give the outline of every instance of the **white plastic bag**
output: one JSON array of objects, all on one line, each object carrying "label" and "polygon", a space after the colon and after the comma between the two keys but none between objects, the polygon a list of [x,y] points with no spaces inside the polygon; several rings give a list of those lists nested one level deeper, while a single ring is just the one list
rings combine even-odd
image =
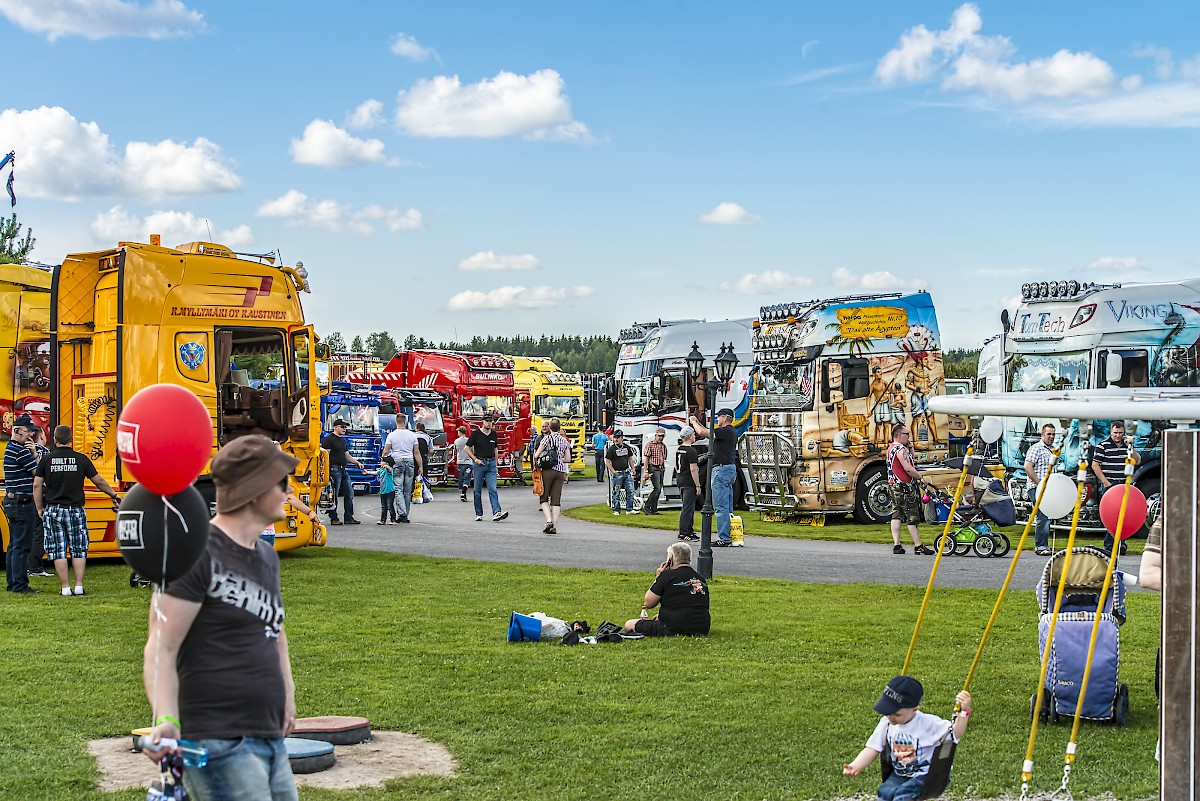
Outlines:
[{"label": "white plastic bag", "polygon": [[556,618],[550,617],[540,612],[533,612],[528,616],[538,619],[542,621],[541,640],[560,640],[569,632],[570,628],[568,624],[564,621]]}]

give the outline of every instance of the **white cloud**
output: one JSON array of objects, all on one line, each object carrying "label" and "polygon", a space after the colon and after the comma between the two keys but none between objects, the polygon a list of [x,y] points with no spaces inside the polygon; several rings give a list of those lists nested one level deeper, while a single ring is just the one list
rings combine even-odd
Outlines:
[{"label": "white cloud", "polygon": [[1134,256],[1115,257],[1111,256],[1104,256],[1093,261],[1080,272],[1100,271],[1105,272],[1137,272],[1146,271],[1150,268],[1146,263]]},{"label": "white cloud", "polygon": [[1090,53],[1076,53],[1060,50],[1049,58],[1011,64],[1002,63],[983,56],[965,53],[954,61],[952,71],[943,84],[946,88],[967,90],[978,89],[992,96],[999,96],[1018,104],[1034,98],[1100,97],[1112,91],[1117,85],[1116,74],[1108,63]]},{"label": "white cloud", "polygon": [[342,168],[372,162],[385,161],[383,141],[376,139],[367,140],[356,138],[327,120],[315,119],[307,125],[301,138],[291,140],[290,153],[296,163],[336,168]]},{"label": "white cloud", "polygon": [[721,202],[713,210],[699,216],[700,221],[713,224],[728,225],[742,225],[760,222],[761,218],[750,213],[737,203]]},{"label": "white cloud", "polygon": [[398,96],[399,105],[395,115],[396,126],[408,135],[434,137],[470,137],[487,138],[519,135],[532,139],[568,139],[576,141],[591,141],[591,134],[584,124],[572,119],[571,107],[562,78],[553,69],[544,69],[526,76],[503,71],[494,77],[472,84],[463,85],[457,76],[441,76],[419,81]]},{"label": "white cloud", "polygon": [[135,241],[148,242],[150,234],[161,234],[163,244],[169,247],[192,241],[214,241],[234,249],[245,247],[254,243],[254,236],[250,226],[243,224],[227,229],[212,230],[208,221],[192,213],[169,210],[160,210],[140,218],[127,211],[123,206],[117,205],[95,217],[89,225],[89,230],[97,242],[110,245],[118,241]]},{"label": "white cloud", "polygon": [[534,270],[540,267],[540,261],[532,254],[507,255],[499,255],[491,251],[480,251],[460,261],[458,265],[458,270],[470,271]]},{"label": "white cloud", "polygon": [[351,114],[347,116],[346,127],[353,129],[365,129],[374,127],[382,121],[383,102],[374,99],[368,99],[360,104]]},{"label": "white cloud", "polygon": [[859,275],[851,272],[848,268],[839,266],[834,269],[831,275],[834,285],[840,288],[873,292],[879,292],[901,290],[913,290],[926,288],[928,284],[922,279],[903,279],[888,271],[881,271],[871,272]]},{"label": "white cloud", "polygon": [[127,194],[151,198],[236,191],[241,189],[242,181],[217,145],[202,137],[189,144],[166,139],[155,143],[133,141],[126,144],[123,157],[117,154],[108,137],[95,122],[80,122],[62,107],[44,107],[23,111],[10,108],[0,112],[0,140],[6,148],[16,150],[20,171],[20,191],[28,196],[68,200],[94,196]]},{"label": "white cloud", "polygon": [[347,232],[360,235],[369,235],[375,232],[375,223],[381,223],[392,231],[421,229],[425,226],[420,210],[413,208],[407,210],[370,205],[358,210],[333,200],[312,201],[301,191],[292,189],[278,198],[262,204],[257,211],[258,216],[284,219],[287,226],[326,230],[335,233]]},{"label": "white cloud", "polygon": [[976,39],[982,23],[978,8],[972,4],[964,4],[955,11],[946,30],[933,32],[919,24],[903,33],[896,47],[883,56],[878,63],[875,72],[876,77],[885,84],[904,82],[909,83],[927,80],[969,41]]},{"label": "white cloud", "polygon": [[451,297],[447,304],[447,310],[454,311],[525,309],[541,309],[561,306],[572,300],[587,297],[594,293],[594,289],[587,286],[562,287],[557,288],[544,285],[530,288],[522,286],[503,286],[487,292],[472,290],[461,292]]},{"label": "white cloud", "polygon": [[720,284],[719,288],[723,291],[729,291],[745,294],[767,294],[792,290],[807,287],[813,285],[813,278],[806,276],[797,276],[778,270],[769,270],[758,274],[752,273],[745,274],[735,282],[727,282]]},{"label": "white cloud", "polygon": [[418,63],[427,61],[432,57],[440,62],[440,58],[435,50],[421,45],[416,38],[400,32],[393,37],[389,50],[394,54]]},{"label": "white cloud", "polygon": [[123,0],[0,0],[0,12],[14,24],[28,31],[46,35],[50,41],[72,35],[94,40],[115,37],[136,37],[156,39],[179,37],[207,31],[203,15],[190,9],[178,0],[151,0],[145,4]]}]

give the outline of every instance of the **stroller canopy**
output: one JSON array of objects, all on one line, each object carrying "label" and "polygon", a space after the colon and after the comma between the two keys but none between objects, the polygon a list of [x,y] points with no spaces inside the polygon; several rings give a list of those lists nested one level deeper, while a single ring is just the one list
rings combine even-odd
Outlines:
[{"label": "stroller canopy", "polygon": [[[1048,560],[1036,589],[1040,612],[1045,615],[1052,612],[1059,582],[1065,580],[1063,611],[1091,611],[1112,614],[1120,626],[1126,620],[1125,588],[1120,571],[1115,570],[1108,594],[1101,605],[1099,595],[1107,569],[1109,554],[1102,549],[1092,546],[1074,546],[1067,577],[1062,578],[1062,566],[1065,559],[1066,551],[1057,552]],[[1090,606],[1086,610],[1080,606]]]},{"label": "stroller canopy", "polygon": [[999,526],[1011,526],[1016,522],[1015,507],[1001,480],[994,478],[985,478],[976,476],[973,480],[973,487],[980,511]]}]

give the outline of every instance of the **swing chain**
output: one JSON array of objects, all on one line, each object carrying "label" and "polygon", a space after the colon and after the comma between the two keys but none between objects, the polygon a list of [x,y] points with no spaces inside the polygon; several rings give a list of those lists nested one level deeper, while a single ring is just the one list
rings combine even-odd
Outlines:
[{"label": "swing chain", "polygon": [[1021,785],[1021,790],[1020,801],[1028,801],[1029,782],[1023,781]]},{"label": "swing chain", "polygon": [[1055,792],[1051,794],[1050,798],[1064,798],[1069,801],[1073,801],[1073,797],[1068,787],[1071,770],[1071,765],[1068,763],[1064,765],[1062,782],[1060,787]]}]

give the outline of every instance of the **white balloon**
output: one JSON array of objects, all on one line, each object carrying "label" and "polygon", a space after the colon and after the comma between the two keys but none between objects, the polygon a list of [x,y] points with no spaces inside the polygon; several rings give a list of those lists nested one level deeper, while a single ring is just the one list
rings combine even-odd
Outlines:
[{"label": "white balloon", "polygon": [[1053,520],[1065,517],[1073,511],[1078,493],[1075,482],[1064,473],[1052,473],[1049,478],[1040,506],[1041,513]]},{"label": "white balloon", "polygon": [[987,443],[994,443],[999,440],[1003,432],[1003,424],[1001,418],[990,416],[984,418],[981,423],[978,430],[980,437]]}]

